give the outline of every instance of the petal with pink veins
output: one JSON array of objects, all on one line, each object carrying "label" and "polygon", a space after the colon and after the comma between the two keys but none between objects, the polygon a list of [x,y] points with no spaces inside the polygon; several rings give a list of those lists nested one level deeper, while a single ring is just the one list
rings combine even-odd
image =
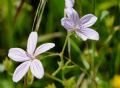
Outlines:
[{"label": "petal with pink veins", "polygon": [[88,14],[86,15],[81,18],[79,23],[81,23],[79,24],[87,28],[88,27],[93,26],[91,25],[95,24],[96,20],[97,22],[97,17],[92,14]]},{"label": "petal with pink veins", "polygon": [[30,67],[32,73],[36,78],[41,79],[44,75],[44,70],[42,64],[39,60],[36,59],[32,61]]},{"label": "petal with pink veins", "polygon": [[61,19],[61,24],[66,30],[70,32],[71,31],[73,31],[74,25],[75,25],[73,21],[70,19],[65,17]]},{"label": "petal with pink veins", "polygon": [[88,39],[95,40],[99,40],[99,36],[98,32],[97,32],[94,30],[90,28],[84,28],[86,29],[76,31],[76,34],[80,37],[85,41]]},{"label": "petal with pink veins", "polygon": [[9,50],[8,57],[15,61],[20,62],[21,62],[31,59],[26,55],[26,51],[22,50],[24,49],[18,48],[12,48]]},{"label": "petal with pink veins", "polygon": [[72,22],[75,22],[73,23],[77,25],[79,21],[79,16],[77,12],[72,8],[67,8],[66,7],[65,12],[68,18],[72,20]]},{"label": "petal with pink veins", "polygon": [[47,43],[40,45],[36,50],[34,54],[34,56],[36,56],[49,50],[55,46],[55,44],[53,43]]},{"label": "petal with pink veins", "polygon": [[31,32],[31,34],[29,36],[27,46],[27,52],[32,55],[36,47],[38,37],[37,32]]},{"label": "petal with pink veins", "polygon": [[17,82],[23,78],[23,75],[24,77],[29,69],[29,68],[31,62],[29,61],[25,61],[27,62],[24,62],[18,66],[15,70],[14,74],[13,75],[13,81],[16,82]]}]

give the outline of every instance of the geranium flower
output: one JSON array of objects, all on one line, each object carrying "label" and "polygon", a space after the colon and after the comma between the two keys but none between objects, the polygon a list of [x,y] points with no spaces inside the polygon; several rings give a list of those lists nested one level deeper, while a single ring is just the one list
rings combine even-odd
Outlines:
[{"label": "geranium flower", "polygon": [[65,7],[68,8],[72,8],[74,5],[74,0],[65,0]]},{"label": "geranium flower", "polygon": [[92,14],[88,14],[84,16],[81,18],[79,18],[79,16],[77,12],[72,8],[69,8],[65,9],[65,11],[67,16],[61,19],[61,25],[69,32],[74,32],[85,41],[85,40],[90,39],[95,40],[99,40],[99,34],[95,31],[92,29],[88,27],[91,27],[94,23],[95,25],[95,23],[97,19],[97,17]]},{"label": "geranium flower", "polygon": [[38,37],[37,32],[31,32],[31,34],[29,36],[27,46],[27,51],[22,50],[24,49],[18,48],[12,48],[9,50],[8,57],[15,61],[20,62],[24,62],[22,63],[16,68],[14,73],[13,76],[13,81],[16,82],[17,82],[23,78],[23,76],[25,76],[29,69],[29,67],[33,75],[34,76],[39,79],[41,79],[44,75],[44,69],[41,62],[36,58],[38,55],[43,53],[54,47],[56,45],[53,43],[47,43],[43,44],[40,46],[35,50],[37,42]]}]

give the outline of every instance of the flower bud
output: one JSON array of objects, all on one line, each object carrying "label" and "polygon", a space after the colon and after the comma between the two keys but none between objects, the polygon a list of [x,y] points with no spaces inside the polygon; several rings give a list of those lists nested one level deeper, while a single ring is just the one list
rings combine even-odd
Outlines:
[{"label": "flower bud", "polygon": [[12,61],[7,58],[6,57],[4,61],[3,62],[3,64],[5,69],[8,73],[12,73],[13,69],[13,65]]},{"label": "flower bud", "polygon": [[32,84],[34,80],[34,76],[32,74],[30,70],[29,69],[27,76],[27,82],[30,86]]},{"label": "flower bud", "polygon": [[74,5],[74,0],[65,0],[65,7],[68,8],[72,8]]}]

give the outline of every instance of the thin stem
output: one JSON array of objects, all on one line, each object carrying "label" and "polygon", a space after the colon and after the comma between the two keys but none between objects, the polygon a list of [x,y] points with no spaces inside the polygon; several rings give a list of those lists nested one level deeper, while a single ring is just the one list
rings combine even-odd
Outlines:
[{"label": "thin stem", "polygon": [[[120,13],[120,0],[117,0],[117,4],[118,4],[118,12],[116,12],[116,14]],[[120,17],[118,16],[118,23],[120,23]],[[120,24],[119,24],[120,25]]]},{"label": "thin stem", "polygon": [[42,7],[41,3],[43,2],[40,0],[40,2],[39,2],[37,10],[35,16],[32,28],[32,32],[34,29],[35,23],[37,19],[38,13],[40,11]]},{"label": "thin stem", "polygon": [[[92,44],[92,52],[93,50],[92,55],[92,61],[91,68],[92,72],[91,70],[92,74],[91,72],[92,80],[94,88],[97,88],[96,76],[95,63],[94,65],[95,60],[94,62],[95,57],[94,59],[95,49],[95,45],[93,41]],[[93,14],[95,14],[96,2],[97,1],[93,0]]]},{"label": "thin stem", "polygon": [[[67,44],[68,40],[69,35],[70,37],[69,33],[66,37],[62,50],[59,55],[61,60],[60,65],[56,71],[52,73],[53,76],[57,76],[55,75],[61,70],[63,70],[64,62],[63,56],[65,48]],[[62,74],[62,78],[65,78],[63,76],[63,72]]]},{"label": "thin stem", "polygon": [[54,76],[50,75],[49,73],[45,73],[45,75],[52,79],[53,79],[60,83],[64,85],[63,81]]},{"label": "thin stem", "polygon": [[26,0],[21,0],[20,4],[17,9],[14,17],[14,23],[15,23],[18,16],[22,8],[25,1]]},{"label": "thin stem", "polygon": [[45,59],[47,57],[58,56],[59,56],[59,53],[47,52],[49,53],[46,53],[50,55],[47,55],[40,59],[41,60]]},{"label": "thin stem", "polygon": [[69,58],[64,56],[64,57],[66,60],[70,60],[72,64],[77,65],[75,66],[79,67],[79,69],[83,72],[89,77],[90,76],[88,72],[84,69],[82,68],[77,64],[73,61],[69,59]]},{"label": "thin stem", "polygon": [[95,47],[94,43],[92,41],[92,52],[93,50],[92,55],[92,62],[91,66],[92,74],[92,79],[94,87],[97,88],[96,78],[96,74],[94,62],[94,59]]},{"label": "thin stem", "polygon": [[38,19],[36,26],[35,31],[39,31],[37,30],[39,29],[42,18],[44,9],[46,4],[47,0],[44,0],[43,4],[41,6],[42,10],[41,8],[41,13]]},{"label": "thin stem", "polygon": [[97,1],[93,0],[93,14],[95,14],[96,2]]},{"label": "thin stem", "polygon": [[64,70],[63,72],[64,68],[64,62],[63,55],[65,50],[66,44],[67,46],[68,39],[70,35],[68,32],[66,39],[65,38],[65,42],[63,46],[62,50],[60,54],[61,62],[62,66],[61,64],[62,74],[62,79],[64,80],[65,79],[64,74]]},{"label": "thin stem", "polygon": [[79,78],[77,82],[76,88],[80,88],[81,85],[85,76],[85,73],[82,73]]},{"label": "thin stem", "polygon": [[60,55],[61,60],[61,64],[62,74],[62,80],[66,79],[65,78],[64,73],[64,62],[63,55]]},{"label": "thin stem", "polygon": [[68,37],[68,53],[70,60],[71,58],[71,46],[70,41],[70,37]]},{"label": "thin stem", "polygon": [[27,88],[27,73],[24,78],[24,88]]},{"label": "thin stem", "polygon": [[67,36],[64,43],[61,53],[62,56],[64,53],[64,51],[68,41],[68,36],[70,35],[67,35]]},{"label": "thin stem", "polygon": [[54,72],[53,71],[52,76],[56,76],[57,74],[61,69],[61,67],[57,67],[59,68]]}]

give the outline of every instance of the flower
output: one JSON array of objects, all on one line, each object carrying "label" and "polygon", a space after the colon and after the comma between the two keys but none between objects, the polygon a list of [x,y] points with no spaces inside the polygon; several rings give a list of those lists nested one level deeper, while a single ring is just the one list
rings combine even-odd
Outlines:
[{"label": "flower", "polygon": [[65,7],[68,8],[72,8],[74,5],[74,0],[65,0]]},{"label": "flower", "polygon": [[27,72],[28,72],[29,69],[29,67],[33,75],[34,76],[39,79],[41,79],[43,77],[44,73],[44,69],[41,62],[36,58],[38,55],[43,53],[54,47],[56,45],[53,43],[46,43],[41,45],[35,50],[37,42],[38,37],[37,32],[31,32],[31,34],[29,36],[27,46],[27,52],[20,48],[12,48],[9,50],[8,57],[15,61],[20,62],[24,62],[22,63],[16,68],[14,73],[13,76],[13,81],[16,82],[17,82],[22,79],[23,75],[24,77]]},{"label": "flower", "polygon": [[115,75],[112,79],[111,81],[112,83],[113,88],[120,88],[120,75]]},{"label": "flower", "polygon": [[72,8],[69,8],[65,9],[65,11],[67,16],[62,18],[61,21],[61,25],[69,32],[74,32],[85,41],[88,39],[97,40],[99,40],[99,34],[95,31],[93,29],[89,28],[91,26],[96,22],[97,18],[97,17],[92,14],[88,14],[84,16],[81,18],[79,18],[79,16],[77,12]]}]

